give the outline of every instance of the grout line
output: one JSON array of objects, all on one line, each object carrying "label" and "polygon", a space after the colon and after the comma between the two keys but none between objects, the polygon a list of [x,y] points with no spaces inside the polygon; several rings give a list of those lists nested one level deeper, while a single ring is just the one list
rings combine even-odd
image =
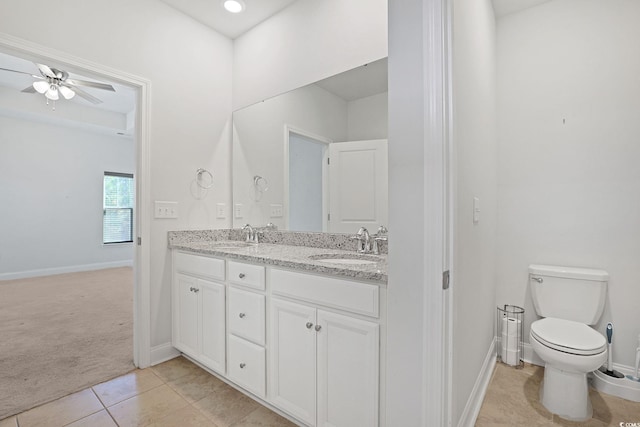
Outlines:
[{"label": "grout line", "polygon": [[90,389],[96,397],[103,407],[105,410],[106,408],[106,406],[94,389],[95,386],[91,386]]}]

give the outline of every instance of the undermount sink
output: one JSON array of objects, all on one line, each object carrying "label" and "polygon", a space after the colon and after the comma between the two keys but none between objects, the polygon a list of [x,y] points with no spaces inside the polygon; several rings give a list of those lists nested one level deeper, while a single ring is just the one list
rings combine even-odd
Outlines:
[{"label": "undermount sink", "polygon": [[308,257],[315,261],[331,264],[352,265],[369,265],[378,263],[380,260],[378,257],[369,255],[357,254],[322,254],[320,255],[316,255]]},{"label": "undermount sink", "polygon": [[236,249],[248,247],[255,245],[247,242],[237,241],[207,241],[205,242],[200,242],[193,244],[196,246],[207,249]]}]

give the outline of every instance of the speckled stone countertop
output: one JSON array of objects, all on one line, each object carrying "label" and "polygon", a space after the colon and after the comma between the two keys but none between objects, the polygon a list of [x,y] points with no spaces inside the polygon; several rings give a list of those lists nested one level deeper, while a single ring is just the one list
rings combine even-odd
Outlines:
[{"label": "speckled stone countertop", "polygon": [[[338,248],[330,242],[323,247],[316,247],[322,244],[317,241],[324,239],[316,235],[325,233],[309,233],[315,247],[288,244],[266,243],[251,244],[250,246],[232,247],[242,242],[242,234],[236,230],[200,230],[196,231],[170,231],[168,235],[169,248],[191,252],[223,257],[236,260],[288,268],[346,278],[371,281],[381,284],[387,284],[387,254],[376,255],[366,254],[366,259],[377,262],[366,264],[341,264],[333,263],[329,260],[319,260],[325,256],[335,255],[345,258],[356,258],[363,257],[354,250],[345,250],[342,246],[343,240],[338,238]],[[344,235],[329,235],[325,238],[335,242],[335,237]],[[303,238],[305,233],[295,233],[299,241]],[[289,232],[277,232],[281,234],[289,234]],[[229,246],[224,246],[224,242],[229,242]]]}]

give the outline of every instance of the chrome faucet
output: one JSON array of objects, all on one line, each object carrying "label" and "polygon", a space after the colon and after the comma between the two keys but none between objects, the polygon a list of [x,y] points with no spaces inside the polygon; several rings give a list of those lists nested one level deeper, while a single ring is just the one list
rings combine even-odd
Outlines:
[{"label": "chrome faucet", "polygon": [[362,253],[367,253],[371,252],[371,242],[370,235],[368,231],[365,227],[361,227],[358,231],[355,236],[352,236],[352,239],[358,240],[357,252]]},{"label": "chrome faucet", "polygon": [[246,224],[242,227],[242,231],[246,233],[246,237],[245,241],[251,243],[258,243],[258,234],[257,230],[253,230],[255,229],[249,225],[251,224]]},{"label": "chrome faucet", "polygon": [[373,237],[373,252],[375,255],[379,255],[379,246],[378,242],[381,241],[388,241],[388,230],[385,226],[381,225],[380,225],[378,229],[376,234]]}]

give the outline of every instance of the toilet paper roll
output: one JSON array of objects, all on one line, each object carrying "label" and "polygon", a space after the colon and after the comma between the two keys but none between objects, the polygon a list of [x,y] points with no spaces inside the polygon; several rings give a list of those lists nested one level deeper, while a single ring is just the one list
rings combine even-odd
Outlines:
[{"label": "toilet paper roll", "polygon": [[516,366],[519,362],[519,352],[516,348],[516,350],[506,350],[506,351],[502,359],[503,362],[507,364],[512,366]]},{"label": "toilet paper roll", "polygon": [[502,342],[501,342],[503,351],[504,350],[517,350],[519,347],[519,340],[517,335],[508,335],[504,333],[502,335]]},{"label": "toilet paper roll", "polygon": [[517,319],[509,317],[503,317],[502,322],[502,334],[506,334],[510,336],[516,335],[520,332],[521,321]]}]

